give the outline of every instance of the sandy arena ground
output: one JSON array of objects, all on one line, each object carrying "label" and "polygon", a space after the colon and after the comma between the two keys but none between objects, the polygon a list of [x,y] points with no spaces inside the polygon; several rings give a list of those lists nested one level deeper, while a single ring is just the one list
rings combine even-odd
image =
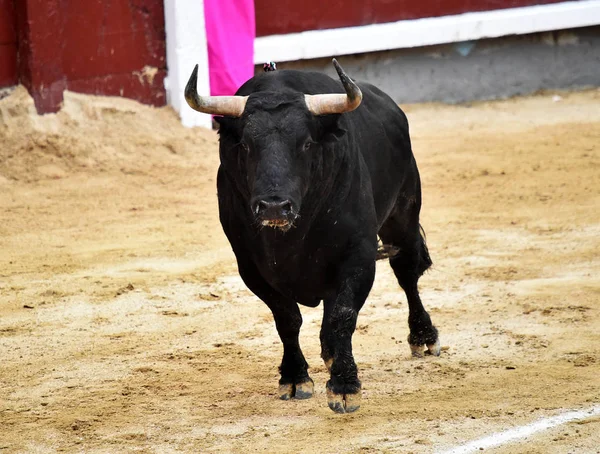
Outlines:
[{"label": "sandy arena ground", "polygon": [[[21,88],[0,101],[0,453],[117,452],[437,453],[490,434],[573,409],[588,409],[600,403],[600,90],[554,94],[460,106],[423,105],[406,107],[424,187],[423,223],[435,267],[420,280],[423,300],[440,332],[444,350],[440,358],[410,359],[406,301],[385,261],[379,262],[375,286],[360,316],[353,344],[364,388],[362,410],[352,415],[336,415],[327,408],[324,390],[327,375],[319,356],[318,334],[322,308],[302,308],[305,318],[301,340],[317,390],[313,400],[282,402],[276,396],[281,348],[269,310],[243,286],[218,220],[216,199],[217,137],[212,131],[183,129],[170,109],[152,109],[127,100],[66,94],[64,109],[58,115],[36,116],[28,94]],[[600,417],[591,417],[486,451],[497,453],[600,453]]]}]

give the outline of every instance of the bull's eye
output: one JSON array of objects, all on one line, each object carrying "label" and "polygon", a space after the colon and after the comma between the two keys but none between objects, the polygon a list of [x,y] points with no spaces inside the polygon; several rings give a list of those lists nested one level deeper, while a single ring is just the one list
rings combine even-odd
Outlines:
[{"label": "bull's eye", "polygon": [[308,141],[304,143],[303,149],[306,151],[310,150],[311,146],[312,148],[313,143],[314,142]]},{"label": "bull's eye", "polygon": [[240,145],[245,152],[249,152],[249,148],[248,144],[242,142],[241,144],[240,142]]}]

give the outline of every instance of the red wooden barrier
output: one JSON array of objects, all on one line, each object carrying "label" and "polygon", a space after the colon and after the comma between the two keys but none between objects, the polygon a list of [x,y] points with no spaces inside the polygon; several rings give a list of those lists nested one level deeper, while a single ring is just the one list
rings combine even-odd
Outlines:
[{"label": "red wooden barrier", "polygon": [[0,0],[0,87],[15,85],[18,81],[17,72],[17,38],[15,22],[15,13],[13,0]]},{"label": "red wooden barrier", "polygon": [[405,20],[473,12],[543,4],[556,3],[565,0],[329,0],[255,0],[257,36],[291,33],[312,30],[325,29],[393,22]]},{"label": "red wooden barrier", "polygon": [[34,99],[39,113],[56,112],[62,103],[64,89],[91,94],[125,96],[152,105],[164,105],[166,100],[163,83],[166,72],[166,58],[163,2],[158,0],[17,0],[16,5],[18,40],[19,82],[27,87]]}]

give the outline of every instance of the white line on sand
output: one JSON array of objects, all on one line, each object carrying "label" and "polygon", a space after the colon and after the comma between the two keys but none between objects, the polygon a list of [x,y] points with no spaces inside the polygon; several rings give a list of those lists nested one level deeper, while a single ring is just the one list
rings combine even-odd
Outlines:
[{"label": "white line on sand", "polygon": [[438,454],[466,454],[479,451],[481,449],[494,447],[527,437],[535,433],[542,431],[576,420],[586,419],[600,414],[600,405],[596,405],[588,409],[566,412],[553,417],[544,418],[527,425],[514,428],[472,441],[446,451],[441,452]]}]

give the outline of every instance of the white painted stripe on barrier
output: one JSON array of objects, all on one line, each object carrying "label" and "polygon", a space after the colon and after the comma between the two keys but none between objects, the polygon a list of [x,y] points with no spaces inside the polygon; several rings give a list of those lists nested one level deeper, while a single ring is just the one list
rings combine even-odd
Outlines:
[{"label": "white painted stripe on barrier", "polygon": [[199,64],[199,69],[197,89],[200,95],[210,95],[207,45],[204,14],[204,0],[164,0],[167,59],[168,75],[164,82],[167,95],[167,102],[179,113],[183,125],[188,127],[197,126],[211,127],[212,121],[210,115],[201,114],[191,109],[187,104],[184,97],[184,88],[195,64]]},{"label": "white painted stripe on barrier", "polygon": [[504,36],[573,28],[596,25],[600,24],[600,0],[582,0],[543,5],[488,11],[363,26],[311,31],[281,35],[274,35],[257,38],[255,42],[255,63],[290,61],[315,58],[433,45]]},{"label": "white painted stripe on barrier", "polygon": [[480,451],[482,449],[495,447],[528,437],[538,432],[544,431],[563,424],[573,421],[591,418],[600,414],[600,405],[596,405],[589,409],[585,410],[578,410],[560,414],[556,416],[542,419],[527,425],[518,427],[494,434],[439,453],[440,454],[466,454]]}]

